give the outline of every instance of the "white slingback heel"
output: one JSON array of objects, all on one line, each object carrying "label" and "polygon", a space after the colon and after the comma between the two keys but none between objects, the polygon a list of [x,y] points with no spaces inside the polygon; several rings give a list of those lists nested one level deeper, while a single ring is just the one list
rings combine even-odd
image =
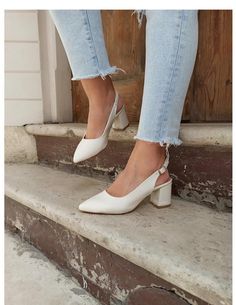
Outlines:
[{"label": "white slingback heel", "polygon": [[116,94],[114,104],[110,113],[109,117],[102,135],[100,137],[93,139],[87,139],[85,138],[86,134],[85,132],[82,139],[79,143],[74,153],[73,158],[73,162],[76,163],[83,161],[96,155],[100,152],[106,147],[108,142],[108,138],[111,127],[118,130],[122,130],[126,128],[129,124],[124,105],[123,105],[121,109],[117,114],[117,108],[119,97],[117,92]]},{"label": "white slingback heel", "polygon": [[132,191],[126,195],[122,197],[115,197],[111,195],[105,190],[83,202],[79,206],[79,210],[84,212],[106,214],[122,214],[130,212],[136,208],[141,202],[145,198],[151,194],[150,201],[157,207],[165,207],[171,205],[171,194],[172,178],[167,182],[157,186],[155,186],[158,177],[166,171],[169,161],[169,154],[168,149],[169,143],[166,146],[166,157],[163,166],[151,175],[140,184]]}]

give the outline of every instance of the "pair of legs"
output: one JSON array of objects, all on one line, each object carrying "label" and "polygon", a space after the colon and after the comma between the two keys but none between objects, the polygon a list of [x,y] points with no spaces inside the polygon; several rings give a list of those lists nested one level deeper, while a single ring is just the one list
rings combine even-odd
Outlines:
[{"label": "pair of legs", "polygon": [[[179,145],[183,142],[178,138],[182,112],[185,98],[193,69],[197,50],[198,32],[198,12],[194,10],[147,10],[138,12],[138,17],[145,14],[147,20],[146,27],[146,56],[144,88],[140,120],[135,145],[125,169],[119,175],[116,180],[107,190],[112,196],[124,196],[132,190],[162,165],[165,157],[165,144]],[[102,134],[115,98],[115,92],[110,75],[120,70],[114,66],[110,66],[104,41],[100,11],[94,10],[62,10],[50,12],[65,48],[72,71],[73,76],[72,80],[81,80],[84,89],[89,99],[89,111],[86,138],[96,138]],[[156,180],[156,186],[170,180],[168,170]],[[122,106],[122,99],[119,100],[118,111]]]}]

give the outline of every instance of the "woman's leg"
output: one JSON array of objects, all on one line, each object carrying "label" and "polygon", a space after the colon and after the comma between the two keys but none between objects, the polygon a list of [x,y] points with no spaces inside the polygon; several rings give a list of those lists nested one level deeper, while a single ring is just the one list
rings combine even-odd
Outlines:
[{"label": "woman's leg", "polygon": [[[89,102],[89,110],[87,123],[86,138],[98,138],[102,134],[106,124],[107,120],[112,108],[115,98],[115,90],[111,78],[107,77],[105,80],[100,77],[97,77],[92,79],[85,79],[81,80],[82,85],[85,92],[88,98]],[[119,98],[117,111],[119,111],[123,104],[122,98]]]},{"label": "woman's leg", "polygon": [[[145,13],[147,21],[146,28],[146,60],[144,90],[143,96],[141,113],[138,131],[135,137],[137,140],[134,149],[124,170],[120,174],[114,183],[109,187],[108,191],[111,195],[118,196],[124,196],[132,190],[141,182],[162,165],[165,157],[165,151],[164,144],[180,145],[183,142],[178,138],[182,112],[185,98],[193,69],[197,50],[198,34],[198,12],[193,10],[147,10]],[[169,180],[169,173],[167,171],[159,177],[156,186]]]},{"label": "woman's leg", "polygon": [[[113,104],[115,97],[115,92],[112,81],[109,75],[118,71],[118,67],[110,66],[105,46],[101,18],[99,10],[50,10],[50,14],[58,31],[66,52],[69,61],[73,76],[72,80],[81,80],[82,85],[89,100],[89,109],[88,122],[86,134],[86,138],[97,138],[102,134]],[[123,103],[120,98],[117,111],[121,110]]]},{"label": "woman's leg", "polygon": [[138,131],[135,137],[137,139],[162,143],[160,144],[168,143],[176,145],[180,145],[182,142],[178,137],[183,107],[185,98],[194,66],[196,56],[198,39],[198,10],[148,10],[145,12],[147,21],[146,28],[146,59],[144,88],[140,121]]},{"label": "woman's leg", "polygon": [[[178,136],[180,123],[183,106],[196,55],[197,45],[197,11],[159,11],[151,10],[145,12],[147,20],[146,35],[146,65],[144,91],[140,121],[138,132],[135,138],[137,139],[134,149],[124,170],[108,190],[113,196],[122,196],[128,193],[153,172],[162,165],[165,157],[165,149],[162,145],[167,143],[178,145],[182,143]],[[111,80],[107,77],[104,83],[104,76],[117,72],[118,68],[109,66],[103,37],[100,13],[99,11],[65,11],[50,11],[63,43],[71,66],[74,80],[80,79],[89,98],[91,118],[89,126],[93,126],[90,137],[100,136],[94,130],[98,116],[100,117],[97,130],[102,131],[106,122],[104,109],[104,105],[110,104],[108,98],[104,100],[104,95],[114,90]],[[157,185],[170,179],[167,171],[158,178]],[[100,98],[100,88],[104,87],[104,92]],[[109,96],[111,100],[112,92]],[[92,111],[93,107],[97,111]]]}]

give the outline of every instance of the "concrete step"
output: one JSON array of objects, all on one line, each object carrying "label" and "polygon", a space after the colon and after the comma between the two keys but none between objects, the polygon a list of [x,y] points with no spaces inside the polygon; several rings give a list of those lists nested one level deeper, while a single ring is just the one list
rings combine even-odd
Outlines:
[{"label": "concrete step", "polygon": [[[184,145],[189,146],[201,146],[205,145],[210,146],[210,145],[223,146],[232,146],[232,123],[181,123],[179,135]],[[29,134],[47,136],[67,137],[72,136],[79,137],[83,137],[84,133],[86,130],[86,124],[82,123],[57,123],[53,124],[31,124],[25,126],[26,130]],[[134,140],[133,138],[137,132],[138,124],[131,124],[128,128],[122,131],[111,129],[109,137],[110,140],[119,141],[117,140],[126,141]]]},{"label": "concrete step", "polygon": [[28,243],[21,239],[18,235],[12,234],[7,230],[5,233],[5,299],[4,305],[48,305],[52,304],[63,305],[98,305],[101,303],[92,297],[88,292],[80,286],[76,279],[58,269],[58,267],[50,261],[37,249]]},{"label": "concrete step", "polygon": [[73,275],[82,283],[86,282],[87,289],[105,304],[113,304],[111,299],[118,304],[122,304],[136,291],[144,287],[158,288],[158,294],[164,291],[169,295],[178,297],[179,301],[172,304],[203,304],[226,305],[231,304],[231,214],[216,211],[209,208],[173,197],[171,207],[164,209],[156,209],[146,198],[134,212],[123,215],[96,215],[81,213],[77,208],[80,202],[103,190],[108,184],[98,180],[60,171],[35,164],[5,164],[6,223],[10,228],[19,230],[29,240],[44,252],[49,257],[71,271]]},{"label": "concrete step", "polygon": [[[212,207],[220,210],[231,211],[232,203],[232,151],[231,138],[232,128],[231,124],[215,123],[199,124],[181,124],[180,137],[183,141],[183,145],[176,147],[172,146],[170,149],[170,163],[168,168],[173,179],[173,194],[183,199]],[[125,166],[132,150],[135,142],[133,138],[137,131],[137,125],[131,125],[124,131],[111,131],[107,148],[102,152],[96,156],[78,164],[72,163],[72,156],[77,145],[83,135],[86,128],[86,124],[80,124],[67,123],[63,124],[57,124],[27,125],[25,128],[28,133],[36,138],[37,154],[39,162],[49,166],[76,173],[89,176],[98,176],[102,177],[107,181],[113,181],[116,176]]]}]

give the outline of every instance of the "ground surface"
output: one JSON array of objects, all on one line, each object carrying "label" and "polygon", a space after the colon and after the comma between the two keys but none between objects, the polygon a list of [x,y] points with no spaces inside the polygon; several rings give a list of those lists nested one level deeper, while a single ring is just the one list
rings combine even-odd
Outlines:
[{"label": "ground surface", "polygon": [[77,283],[75,279],[62,272],[37,249],[21,239],[18,235],[14,235],[7,231],[6,230],[5,237],[5,305],[99,305],[101,304],[90,295]]}]

